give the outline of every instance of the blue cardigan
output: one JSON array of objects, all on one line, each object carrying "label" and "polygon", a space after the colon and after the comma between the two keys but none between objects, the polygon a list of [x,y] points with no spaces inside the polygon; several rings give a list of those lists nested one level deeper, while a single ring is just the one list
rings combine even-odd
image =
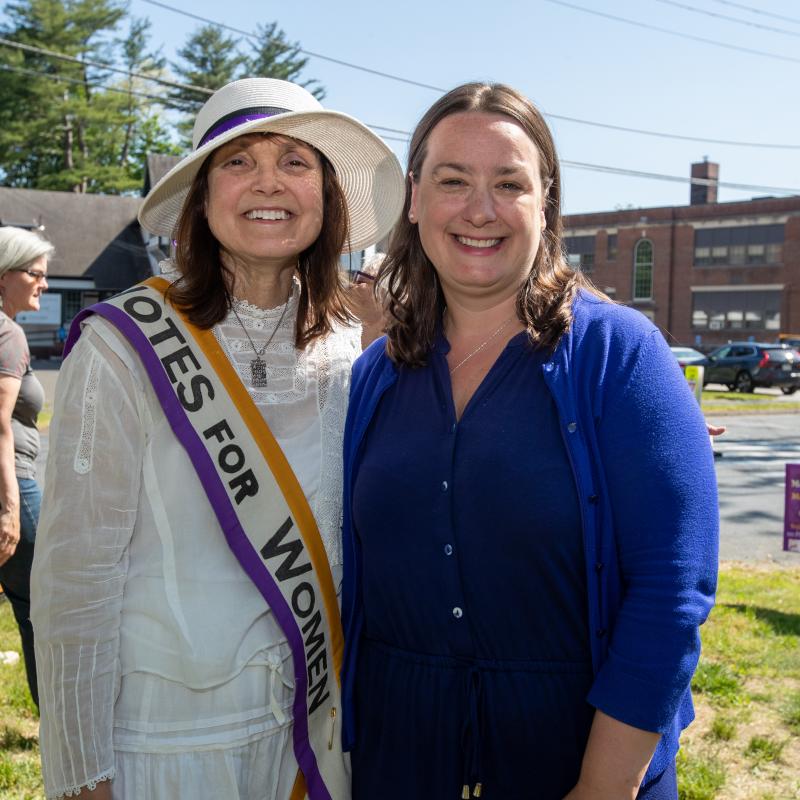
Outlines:
[{"label": "blue cardigan", "polygon": [[[718,507],[713,456],[703,416],[674,358],[659,331],[640,313],[581,291],[575,301],[573,323],[543,367],[544,379],[554,398],[581,505],[592,659],[595,678],[587,701],[610,716],[638,728],[663,734],[645,779],[658,775],[676,756],[679,734],[695,717],[689,686],[700,653],[699,627],[713,606],[718,558]],[[363,438],[382,394],[395,382],[398,368],[385,354],[385,338],[371,344],[354,366],[344,445],[344,504],[343,521],[344,577],[342,600],[346,642],[343,672],[343,740],[346,751],[353,748],[356,735],[353,706],[355,669],[364,616],[360,590],[361,561],[359,544],[352,525],[352,488]]]}]

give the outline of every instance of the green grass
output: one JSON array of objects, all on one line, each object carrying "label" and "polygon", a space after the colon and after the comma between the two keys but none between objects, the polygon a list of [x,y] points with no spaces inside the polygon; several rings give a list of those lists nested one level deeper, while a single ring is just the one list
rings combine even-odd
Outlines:
[{"label": "green grass", "polygon": [[782,709],[782,719],[789,729],[796,735],[800,735],[800,692],[795,692],[786,699]]},{"label": "green grass", "polygon": [[736,733],[737,725],[731,718],[717,713],[712,723],[708,734],[708,738],[718,741],[729,741],[733,739]]},{"label": "green grass", "polygon": [[779,742],[768,736],[753,736],[750,740],[745,750],[745,755],[751,758],[754,763],[760,764],[766,762],[777,762],[781,761],[781,756],[787,741]]},{"label": "green grass", "polygon": [[800,798],[800,619],[800,564],[796,567],[725,565],[720,575],[717,603],[701,632],[704,650],[693,683],[698,720],[683,736],[679,768],[680,800],[758,800]]},{"label": "green grass", "polygon": [[[22,657],[15,665],[0,665],[0,800],[44,800],[39,763],[38,744],[38,714],[29,694]],[[10,605],[4,598],[0,603],[0,651],[14,650],[21,654],[19,635]]]},{"label": "green grass", "polygon": [[[702,631],[703,653],[694,681],[697,720],[684,734],[678,760],[679,800],[786,800],[800,797],[800,564],[796,567],[726,565],[721,571],[717,604]],[[38,761],[36,712],[28,696],[22,660],[14,666],[0,666],[0,800],[43,800]],[[0,602],[0,650],[19,650],[19,638],[9,604]]]},{"label": "green grass", "polygon": [[741,681],[729,666],[725,664],[704,661],[699,664],[692,682],[693,692],[706,694],[712,704],[722,706],[737,705],[743,702],[744,698]]},{"label": "green grass", "polygon": [[693,756],[681,750],[678,755],[677,762],[679,777],[679,800],[715,800],[725,784],[725,767],[715,756]]},{"label": "green grass", "polygon": [[795,394],[796,400],[779,400],[775,396],[757,392],[751,393],[742,393],[719,390],[703,389],[701,406],[705,413],[748,413],[771,412],[796,413],[800,411],[800,394]]}]

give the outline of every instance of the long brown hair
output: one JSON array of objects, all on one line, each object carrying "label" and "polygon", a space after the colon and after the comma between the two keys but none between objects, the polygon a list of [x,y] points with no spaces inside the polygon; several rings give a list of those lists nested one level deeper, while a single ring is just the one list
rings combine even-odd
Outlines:
[{"label": "long brown hair", "polygon": [[[205,213],[210,165],[213,153],[206,160],[196,175],[187,196],[177,224],[175,261],[181,276],[168,290],[168,300],[184,312],[192,323],[206,330],[224,319],[231,307],[233,276],[220,257],[220,244],[210,230]],[[295,346],[302,350],[315,339],[330,333],[335,322],[350,322],[353,318],[346,306],[339,268],[339,257],[347,241],[349,222],[346,201],[332,164],[317,150],[322,165],[323,177],[323,225],[319,236],[298,258],[298,270],[301,286],[295,330]]]},{"label": "long brown hair", "polygon": [[505,115],[519,124],[535,145],[540,155],[546,225],[537,254],[527,279],[518,290],[516,304],[517,315],[526,327],[530,340],[535,346],[553,348],[571,324],[571,305],[577,290],[582,286],[599,295],[582,273],[570,269],[563,251],[562,239],[560,166],[551,133],[541,114],[526,97],[507,85],[475,82],[462,85],[448,92],[429,109],[416,127],[410,143],[408,169],[410,174],[403,211],[391,237],[388,254],[381,267],[377,283],[386,286],[389,317],[387,351],[393,360],[413,367],[425,364],[445,305],[441,286],[433,265],[422,248],[417,227],[407,219],[411,201],[411,181],[418,182],[427,152],[427,142],[435,126],[449,115],[465,112],[477,112]]}]

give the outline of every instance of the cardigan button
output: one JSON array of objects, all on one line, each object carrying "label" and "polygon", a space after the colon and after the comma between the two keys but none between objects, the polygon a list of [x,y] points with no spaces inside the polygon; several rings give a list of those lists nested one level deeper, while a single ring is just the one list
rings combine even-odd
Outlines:
[{"label": "cardigan button", "polygon": [[593,494],[588,497],[589,504],[597,504],[599,500],[599,498],[597,494]]},{"label": "cardigan button", "polygon": [[576,432],[577,428],[577,423],[575,422],[571,422],[567,425],[567,429],[569,433],[573,433]]},{"label": "cardigan button", "polygon": [[550,372],[552,372],[554,368],[554,364],[551,362],[547,362],[544,366],[544,370],[549,373]]}]

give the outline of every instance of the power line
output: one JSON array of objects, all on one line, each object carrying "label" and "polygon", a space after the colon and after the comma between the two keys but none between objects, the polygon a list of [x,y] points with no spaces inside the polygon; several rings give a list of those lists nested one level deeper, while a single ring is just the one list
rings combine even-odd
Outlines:
[{"label": "power line", "polygon": [[730,189],[752,192],[762,192],[775,193],[793,196],[800,195],[800,189],[754,185],[700,178],[670,175],[588,163],[565,160],[561,160],[562,166],[627,176],[708,186],[713,185]]},{"label": "power line", "polygon": [[[10,46],[86,66],[104,69],[178,88],[186,88],[211,94],[213,90],[174,82],[93,62],[85,61],[66,55],[0,38],[0,45]],[[642,178],[706,185],[714,182],[704,179],[682,177],[589,163],[563,160],[562,165],[569,167]],[[704,142],[712,141],[717,143],[750,146],[792,148],[797,149],[798,145],[759,145],[755,143],[732,142],[725,140],[713,140],[647,131],[585,121],[563,116],[547,114],[554,118],[578,122],[647,135],[664,136]],[[800,194],[800,190],[793,189],[724,182],[716,182],[718,186],[737,190],[763,192],[774,192],[791,195]],[[407,144],[410,132],[378,125],[368,125],[375,129],[403,135],[403,139],[392,136],[383,136],[387,139]],[[79,83],[84,82],[65,76],[57,76],[14,67],[9,65],[0,65],[4,68]],[[91,84],[106,89],[127,93],[127,91],[99,84]],[[136,94],[167,104],[164,99],[140,93]],[[145,0],[145,2],[155,2],[155,0]]]},{"label": "power line", "polygon": [[712,45],[718,47],[793,63],[800,63],[800,58],[748,48],[665,28],[603,12],[593,9],[560,0],[543,0],[549,3],[641,28],[658,32],[677,37]]},{"label": "power line", "polygon": [[800,150],[800,144],[786,144],[760,143],[692,136],[655,131],[592,121],[581,120],[566,116],[548,113],[546,117],[571,122],[578,122],[585,125],[654,137],[678,140],[753,148],[766,149]]},{"label": "power line", "polygon": [[0,64],[0,69],[34,77],[43,77],[60,82],[65,82],[82,85],[88,85],[92,87],[127,95],[131,95],[171,107],[176,107],[186,111],[190,110],[174,101],[161,97],[133,90],[110,86],[96,81],[90,81],[86,83],[82,80],[58,74],[47,73],[42,71],[33,70],[6,64]]},{"label": "power line", "polygon": [[[777,193],[791,195],[800,195],[800,189],[745,184],[693,177],[678,176],[630,169],[568,160],[560,160],[563,166],[619,175],[700,185],[715,185],[720,187],[744,191]],[[382,131],[388,131],[400,134],[410,138],[411,132],[368,123],[368,127]],[[408,138],[401,141],[407,142]],[[392,138],[385,135],[384,138]]]},{"label": "power line", "polygon": [[[542,112],[545,117],[584,125],[661,138],[753,148],[800,150],[800,144],[762,143],[710,138],[660,132],[628,127],[546,112]],[[406,84],[443,93],[448,89],[415,81],[395,75],[298,48],[300,53]],[[257,40],[256,36],[250,32],[184,10],[157,0],[143,0],[141,1],[216,27],[233,32],[253,40]],[[406,134],[406,132],[394,130],[393,132]],[[380,126],[371,126],[384,129]]]},{"label": "power line", "polygon": [[732,0],[716,0],[714,1],[724,5],[733,7],[748,11],[752,13],[789,22],[796,24],[800,24],[800,19],[781,15],[743,4],[730,1]]},{"label": "power line", "polygon": [[800,32],[785,29],[750,21],[700,8],[674,0],[654,0],[663,4],[672,6],[698,14],[709,16],[713,18],[721,19],[749,27],[791,36],[800,37]]},{"label": "power line", "polygon": [[189,84],[184,84],[112,66],[108,64],[81,59],[46,49],[20,43],[0,37],[0,45],[53,58],[87,67],[118,73],[158,83],[165,86],[199,92],[209,95],[213,94],[213,90]]},{"label": "power line", "polygon": [[[443,93],[446,89],[428,84],[400,77],[392,74],[355,64],[339,59],[303,49],[298,47],[298,53],[340,65],[406,84]],[[252,40],[258,41],[258,37],[251,32],[236,28],[184,10],[156,0],[143,0],[141,1],[223,29],[236,33]]]},{"label": "power line", "polygon": [[[800,144],[792,144],[753,142],[694,136],[642,129],[589,120],[547,112],[542,112],[545,117],[552,119],[617,131],[660,138],[732,146],[762,149],[800,150]],[[189,89],[209,95],[213,93],[212,89],[171,81],[153,76],[117,68],[110,65],[80,60],[71,56],[0,38],[1,45],[45,55],[70,62],[115,72],[153,82],[173,88]],[[370,127],[411,136],[406,132],[371,124]],[[148,95],[150,99],[157,99],[165,105],[177,105]],[[175,9],[169,9],[201,19],[195,15]],[[154,0],[143,0],[158,5],[165,5]],[[224,29],[237,30],[228,26],[220,24]],[[217,24],[210,20],[208,24]],[[82,83],[74,80],[70,82]]]}]

